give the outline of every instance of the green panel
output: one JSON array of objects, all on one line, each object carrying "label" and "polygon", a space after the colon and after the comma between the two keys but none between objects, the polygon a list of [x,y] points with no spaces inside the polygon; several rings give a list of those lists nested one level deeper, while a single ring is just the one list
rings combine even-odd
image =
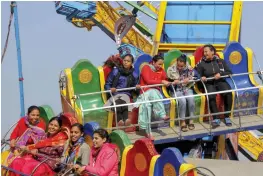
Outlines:
[{"label": "green panel", "polygon": [[43,106],[39,106],[40,110],[40,117],[43,118],[46,124],[47,125],[50,119],[55,116],[54,112],[50,106],[48,105],[41,105]]},{"label": "green panel", "polygon": [[[99,72],[95,66],[88,60],[82,59],[77,62],[72,69],[72,81],[75,95],[94,92],[99,92],[101,91],[100,87]],[[78,106],[81,107],[80,104],[81,103],[83,110],[88,109],[90,109],[96,107],[102,107],[104,104],[104,102],[101,94],[92,94],[94,95],[83,96],[79,96],[81,97],[77,101]],[[94,111],[84,112],[84,123],[86,123],[92,121],[98,122],[99,124],[102,128],[106,128],[107,127],[108,117],[108,112],[104,110],[98,110]]]},{"label": "green panel", "polygon": [[[172,60],[173,62],[175,58],[176,59],[183,54],[180,50],[176,49],[172,49],[174,50],[171,50],[164,55],[164,63],[165,71],[167,71],[168,67],[172,64]],[[187,61],[188,61],[190,65],[191,63],[191,61],[189,57],[187,57]]]},{"label": "green panel", "polygon": [[[119,147],[120,151],[120,157],[122,157],[122,154],[125,148],[126,147],[132,144],[127,135],[123,130],[116,130],[114,131],[110,134],[110,136],[111,142],[115,144]],[[120,164],[119,166],[119,170],[121,168]],[[122,162],[118,163],[121,164],[121,163]]]},{"label": "green panel", "polygon": [[[165,54],[164,59],[164,63],[165,71],[167,72],[168,67],[172,64],[174,63],[175,59],[176,59],[182,54],[183,54],[180,50],[176,49],[172,49],[174,50],[171,50]],[[195,97],[195,115],[200,115],[201,98],[202,97]],[[190,65],[191,65],[191,61],[189,57],[187,57],[187,60]],[[189,116],[188,110],[187,109],[186,116],[186,117]],[[193,120],[196,122],[197,122],[200,120],[198,119]],[[178,112],[176,112],[176,117],[178,117]],[[196,94],[195,90],[194,92],[194,96]],[[176,103],[175,106],[177,106]],[[176,102],[177,104],[177,101]]]},{"label": "green panel", "polygon": [[126,147],[132,144],[127,135],[123,130],[114,130],[110,135],[111,142],[116,144],[116,146],[117,144],[119,148],[121,152],[121,155],[125,148]]}]

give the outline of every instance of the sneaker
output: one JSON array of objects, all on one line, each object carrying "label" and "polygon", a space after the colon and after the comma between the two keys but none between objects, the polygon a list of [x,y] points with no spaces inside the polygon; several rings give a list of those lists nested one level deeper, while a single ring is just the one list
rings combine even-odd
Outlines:
[{"label": "sneaker", "polygon": [[232,123],[229,117],[225,117],[224,121],[225,121],[226,126],[232,126]]},{"label": "sneaker", "polygon": [[212,122],[212,127],[215,128],[219,126],[220,126],[221,120],[219,119],[214,119]]}]

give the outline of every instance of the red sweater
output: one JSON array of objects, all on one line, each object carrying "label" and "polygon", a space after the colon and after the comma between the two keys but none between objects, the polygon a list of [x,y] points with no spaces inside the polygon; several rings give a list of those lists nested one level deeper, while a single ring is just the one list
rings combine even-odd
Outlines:
[{"label": "red sweater", "polygon": [[[15,128],[11,134],[10,139],[10,140],[19,138],[27,129],[28,128],[25,122],[25,118],[24,117],[20,119],[17,124]],[[42,121],[44,120],[40,118],[40,122],[36,125],[39,127],[43,129],[44,131],[46,127],[46,126],[44,121]],[[28,144],[33,144],[33,140],[30,138],[27,143]]]},{"label": "red sweater", "polygon": [[[162,82],[162,80],[166,80],[167,78],[165,71],[161,68],[160,70],[155,72],[151,69],[149,65],[144,65],[146,66],[143,66],[140,77],[140,85],[143,86],[148,85],[161,84]],[[142,90],[146,91],[151,88],[145,88]],[[160,90],[160,87],[154,87],[159,90]]]}]

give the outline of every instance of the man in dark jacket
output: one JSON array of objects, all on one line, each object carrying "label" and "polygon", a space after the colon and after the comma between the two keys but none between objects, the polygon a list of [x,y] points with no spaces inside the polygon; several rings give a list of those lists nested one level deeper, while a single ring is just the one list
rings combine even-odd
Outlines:
[{"label": "man in dark jacket", "polygon": [[[233,73],[232,72],[224,60],[219,58],[216,54],[216,50],[213,45],[205,45],[204,48],[204,56],[201,60],[196,66],[196,68],[199,73],[201,78],[205,83],[206,88],[208,93],[212,92],[221,91],[231,90],[231,88],[224,78],[221,78],[221,76],[229,75]],[[232,93],[230,92],[222,94],[224,98],[225,111],[231,111],[232,105]],[[218,111],[216,103],[216,94],[215,94],[207,96],[209,97],[209,101],[210,109],[211,113],[218,113]],[[212,123],[213,127],[221,126],[220,125],[220,119],[218,119],[218,115],[214,115]],[[225,113],[225,117],[224,120],[226,125],[228,126],[232,126],[232,125],[230,118],[229,119],[230,113]],[[210,77],[214,77],[214,79],[212,80],[208,80],[206,79]]]}]

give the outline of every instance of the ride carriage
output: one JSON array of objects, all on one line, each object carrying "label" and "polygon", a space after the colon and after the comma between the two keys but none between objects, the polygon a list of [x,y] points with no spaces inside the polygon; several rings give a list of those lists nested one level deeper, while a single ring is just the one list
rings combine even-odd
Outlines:
[{"label": "ride carriage", "polygon": [[[85,125],[86,142],[92,146],[92,139],[93,131],[100,127],[108,129],[110,136],[112,142],[118,145],[121,154],[120,169],[120,175],[163,175],[171,174],[178,175],[188,171],[187,175],[197,175],[194,165],[185,162],[179,150],[175,148],[168,148],[162,151],[160,156],[155,149],[153,142],[139,135],[135,132],[138,119],[138,114],[136,108],[129,116],[133,124],[132,128],[125,131],[119,130],[117,124],[115,128],[113,125],[115,120],[114,116],[114,112],[105,111],[103,106],[107,99],[104,87],[105,82],[104,73],[105,67],[95,67],[89,60],[79,60],[72,68],[68,68],[63,71],[60,76],[60,89],[63,112],[68,114],[69,121],[77,121]],[[228,44],[223,53],[218,53],[221,58],[225,59],[233,71],[234,75],[227,79],[233,90],[233,96],[235,96],[232,112],[235,112],[232,117],[233,126],[229,127],[221,126],[214,130],[210,128],[203,117],[208,117],[212,114],[207,113],[205,109],[207,102],[206,94],[202,94],[196,85],[195,90],[196,116],[195,120],[196,124],[196,129],[185,133],[180,132],[180,129],[174,121],[178,121],[176,110],[178,109],[176,101],[176,97],[170,97],[165,87],[162,87],[163,100],[167,112],[170,116],[171,120],[170,124],[163,125],[159,125],[157,129],[152,131],[156,139],[154,143],[157,144],[167,143],[180,140],[200,138],[209,135],[213,136],[246,130],[263,128],[262,111],[263,91],[263,87],[256,84],[254,77],[249,75],[255,74],[252,69],[252,51],[248,48],[244,49],[239,43],[234,42]],[[182,53],[178,50],[171,50],[164,56],[165,60],[164,69],[166,70],[176,59]],[[145,54],[135,55],[137,59],[134,64],[135,70],[139,73],[144,64],[150,61],[151,57]],[[194,66],[199,57],[195,55],[188,58],[189,63]],[[249,114],[242,112],[242,109],[249,110]],[[5,153],[2,153],[2,162],[4,158]],[[217,155],[220,155],[222,151],[218,151]],[[238,75],[242,77],[237,79]],[[209,123],[210,118],[207,119]]]}]

